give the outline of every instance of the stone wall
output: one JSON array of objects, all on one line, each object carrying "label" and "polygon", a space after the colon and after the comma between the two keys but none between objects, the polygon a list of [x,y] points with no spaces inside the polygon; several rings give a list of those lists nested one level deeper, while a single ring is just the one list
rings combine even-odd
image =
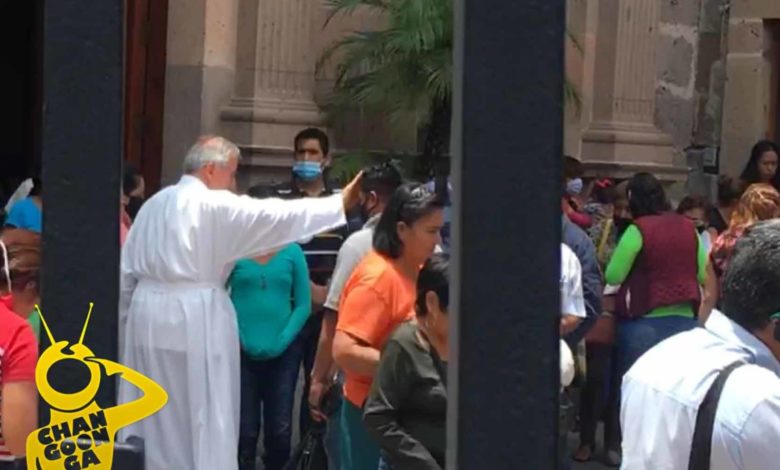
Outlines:
[{"label": "stone wall", "polygon": [[662,3],[656,63],[657,68],[656,105],[655,122],[658,127],[671,136],[679,163],[683,163],[683,152],[691,143],[695,118],[695,76],[699,39],[699,22],[700,0],[658,0]]},{"label": "stone wall", "polygon": [[[655,100],[652,121],[656,128],[669,136],[673,149],[672,166],[691,171],[679,177],[664,174],[664,170],[659,169],[661,177],[678,182],[670,187],[677,200],[685,192],[709,193],[711,184],[704,176],[702,152],[695,150],[700,147],[719,145],[722,102],[725,72],[724,61],[724,0],[657,0],[660,11],[655,39]],[[604,40],[603,35],[615,34],[603,21],[614,21],[609,13],[599,12],[599,8],[613,8],[617,3],[613,0],[568,0],[568,27],[583,47],[583,53],[568,45],[566,52],[567,77],[577,85],[583,99],[583,116],[574,116],[572,109],[567,109],[565,150],[574,155],[581,156],[583,130],[592,125],[594,104],[594,92],[603,80],[620,80],[611,75],[611,71],[594,70],[593,55],[598,52],[594,44]],[[625,168],[654,170],[655,161],[632,162],[630,156],[620,163]],[[643,15],[650,4],[632,3],[635,10],[631,14]],[[631,170],[620,172],[624,176],[630,174]],[[616,21],[628,21],[622,17]],[[584,155],[586,165],[589,156]]]}]

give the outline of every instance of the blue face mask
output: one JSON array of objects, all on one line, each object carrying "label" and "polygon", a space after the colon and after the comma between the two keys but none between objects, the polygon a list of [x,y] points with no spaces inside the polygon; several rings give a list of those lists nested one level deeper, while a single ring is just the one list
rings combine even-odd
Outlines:
[{"label": "blue face mask", "polygon": [[321,163],[309,161],[300,161],[294,163],[292,170],[293,174],[298,178],[305,181],[310,181],[319,178],[322,174],[322,168]]}]

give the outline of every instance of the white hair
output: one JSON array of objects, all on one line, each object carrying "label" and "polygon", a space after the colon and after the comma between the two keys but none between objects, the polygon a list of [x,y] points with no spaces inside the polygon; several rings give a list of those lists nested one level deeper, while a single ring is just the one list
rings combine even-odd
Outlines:
[{"label": "white hair", "polygon": [[184,173],[189,174],[197,171],[210,163],[224,166],[233,158],[240,159],[240,150],[234,143],[222,137],[216,136],[202,136],[198,140],[190,149],[185,157],[183,164],[183,169]]}]

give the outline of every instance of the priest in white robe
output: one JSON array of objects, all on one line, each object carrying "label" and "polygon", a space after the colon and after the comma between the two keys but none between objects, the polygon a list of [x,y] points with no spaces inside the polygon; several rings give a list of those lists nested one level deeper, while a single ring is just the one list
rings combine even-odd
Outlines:
[{"label": "priest in white robe", "polygon": [[[123,363],[156,381],[167,391],[170,400],[160,412],[120,431],[120,440],[136,434],[145,440],[146,470],[236,470],[239,422],[240,372],[239,340],[235,312],[225,288],[226,280],[236,260],[275,251],[293,242],[345,224],[345,210],[358,202],[356,180],[341,193],[328,197],[283,201],[276,199],[259,200],[233,194],[240,149],[221,137],[202,137],[185,157],[184,174],[178,183],[159,192],[145,203],[132,226],[122,252],[120,308],[120,357]],[[119,379],[119,399],[122,404],[137,399],[143,392]]]}]

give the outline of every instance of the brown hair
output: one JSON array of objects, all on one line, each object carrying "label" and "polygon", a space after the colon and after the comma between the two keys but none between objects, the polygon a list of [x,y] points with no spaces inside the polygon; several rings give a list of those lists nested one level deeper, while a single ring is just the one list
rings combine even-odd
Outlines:
[{"label": "brown hair", "polygon": [[709,206],[706,200],[702,196],[694,195],[688,195],[681,200],[677,208],[676,212],[679,214],[683,214],[691,210],[698,209],[707,210]]},{"label": "brown hair", "polygon": [[773,186],[763,183],[757,183],[749,186],[742,196],[735,211],[731,217],[728,230],[736,229],[742,231],[748,226],[758,221],[775,218],[780,207],[780,194]]},{"label": "brown hair", "polygon": [[775,218],[780,210],[780,194],[773,186],[763,183],[757,183],[749,186],[740,199],[737,207],[730,219],[728,228],[714,242],[711,255],[716,273],[720,277],[725,270],[725,266],[737,240],[748,227],[759,221]]},{"label": "brown hair", "polygon": [[[22,291],[33,281],[38,287],[38,279],[41,263],[41,238],[39,234],[31,231],[13,228],[6,228],[0,235],[0,239],[5,245],[7,252],[12,291]],[[0,281],[0,289],[5,290],[7,281],[3,265],[5,261],[1,258],[0,260]]]}]

